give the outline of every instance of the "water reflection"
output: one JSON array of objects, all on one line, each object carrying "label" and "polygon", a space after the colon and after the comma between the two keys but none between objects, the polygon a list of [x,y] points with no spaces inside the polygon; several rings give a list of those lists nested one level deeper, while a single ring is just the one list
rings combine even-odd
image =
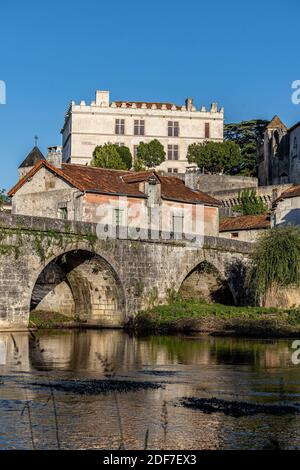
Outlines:
[{"label": "water reflection", "polygon": [[[300,383],[299,368],[291,363],[290,341],[278,340],[252,340],[179,335],[175,336],[154,336],[142,338],[131,337],[119,330],[38,332],[39,348],[34,338],[25,333],[0,333],[0,448],[32,448],[26,403],[30,403],[34,435],[34,444],[39,448],[55,448],[57,444],[53,404],[49,398],[49,390],[31,386],[33,382],[67,379],[105,378],[105,372],[95,353],[100,353],[115,369],[119,378],[142,381],[147,380],[162,383],[163,387],[156,390],[146,390],[118,395],[126,448],[142,448],[146,431],[149,430],[149,447],[174,449],[197,448],[263,448],[272,439],[277,439],[284,448],[300,448],[300,439],[297,432],[300,422],[300,417],[259,415],[237,419],[219,414],[210,415],[176,406],[178,398],[183,396],[218,397],[228,400],[252,401],[262,403],[300,402]],[[115,402],[111,394],[82,396],[60,392],[55,392],[59,426],[59,438],[63,448],[118,448],[120,433]],[[167,432],[165,441],[161,415],[164,401],[167,401]]]}]

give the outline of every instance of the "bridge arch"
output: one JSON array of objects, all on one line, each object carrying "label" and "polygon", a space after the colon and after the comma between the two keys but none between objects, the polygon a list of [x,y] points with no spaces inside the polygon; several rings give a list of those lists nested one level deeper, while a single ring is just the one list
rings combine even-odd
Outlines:
[{"label": "bridge arch", "polygon": [[60,313],[78,318],[81,322],[106,327],[119,327],[123,325],[126,317],[126,298],[124,288],[116,269],[106,257],[86,249],[75,249],[63,253],[50,260],[37,275],[33,283],[30,302],[30,311],[37,310]]},{"label": "bridge arch", "polygon": [[189,268],[181,277],[178,284],[178,293],[183,299],[190,300],[195,300],[202,301],[206,303],[211,303],[215,302],[227,305],[236,305],[236,295],[228,277],[211,260],[203,258],[194,265],[195,266]]}]

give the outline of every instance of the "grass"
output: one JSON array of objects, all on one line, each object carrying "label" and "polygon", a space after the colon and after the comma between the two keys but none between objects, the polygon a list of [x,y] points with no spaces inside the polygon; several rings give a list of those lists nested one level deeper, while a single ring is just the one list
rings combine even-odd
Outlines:
[{"label": "grass", "polygon": [[128,325],[129,329],[145,331],[183,331],[187,330],[196,331],[201,331],[210,333],[227,332],[246,334],[247,333],[251,335],[257,333],[259,336],[268,333],[272,336],[272,332],[284,336],[300,331],[300,309],[285,309],[241,306],[237,307],[218,304],[206,304],[193,301],[183,301],[177,300],[167,305],[163,305],[154,307],[138,314]]},{"label": "grass", "polygon": [[61,328],[76,324],[78,323],[78,318],[74,317],[67,316],[56,312],[47,312],[35,310],[31,312],[30,317],[30,328],[46,329],[53,328]]}]

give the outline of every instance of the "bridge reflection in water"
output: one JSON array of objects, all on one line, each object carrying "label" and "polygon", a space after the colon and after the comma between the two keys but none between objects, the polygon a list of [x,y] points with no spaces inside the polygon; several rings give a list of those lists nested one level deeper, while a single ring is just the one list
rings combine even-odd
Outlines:
[{"label": "bridge reflection in water", "polygon": [[[93,330],[73,331],[38,332],[40,346],[36,349],[36,342],[26,333],[0,333],[0,420],[1,426],[0,449],[15,448],[28,448],[32,446],[27,412],[23,405],[30,404],[34,443],[37,448],[53,448],[57,446],[53,405],[49,397],[49,389],[32,386],[34,382],[49,381],[53,382],[65,379],[105,379],[105,372],[97,357],[98,353],[114,366],[119,379],[160,383],[164,387],[117,394],[127,450],[143,448],[145,433],[149,429],[149,448],[187,449],[224,448],[263,448],[271,439],[279,441],[283,447],[300,447],[299,427],[300,417],[263,415],[235,418],[220,413],[208,414],[176,406],[178,398],[185,396],[208,397],[264,403],[293,402],[300,402],[300,377],[298,367],[292,365],[290,342],[283,340],[261,341],[240,339],[191,336],[155,336],[144,338],[131,337],[118,330]],[[82,395],[54,390],[58,419],[59,439],[63,448],[119,448],[119,424],[113,394],[99,395]],[[165,436],[162,424],[162,410],[166,400],[164,419],[167,431]]]}]

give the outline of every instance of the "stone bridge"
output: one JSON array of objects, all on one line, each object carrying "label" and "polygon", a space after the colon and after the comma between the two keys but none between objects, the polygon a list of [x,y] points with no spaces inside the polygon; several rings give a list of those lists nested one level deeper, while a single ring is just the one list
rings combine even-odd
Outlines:
[{"label": "stone bridge", "polygon": [[18,330],[27,328],[31,310],[45,310],[75,316],[81,321],[91,325],[119,327],[140,309],[160,303],[167,302],[197,270],[200,265],[211,266],[221,282],[227,285],[235,303],[239,302],[243,291],[242,286],[243,268],[251,248],[250,244],[231,240],[204,236],[204,245],[197,246],[188,240],[175,240],[171,233],[171,239],[164,241],[164,234],[160,233],[158,239],[152,241],[145,232],[139,239],[125,239],[118,233],[115,239],[97,237],[97,226],[92,224],[51,219],[9,215],[1,213],[0,218],[0,329]]}]

